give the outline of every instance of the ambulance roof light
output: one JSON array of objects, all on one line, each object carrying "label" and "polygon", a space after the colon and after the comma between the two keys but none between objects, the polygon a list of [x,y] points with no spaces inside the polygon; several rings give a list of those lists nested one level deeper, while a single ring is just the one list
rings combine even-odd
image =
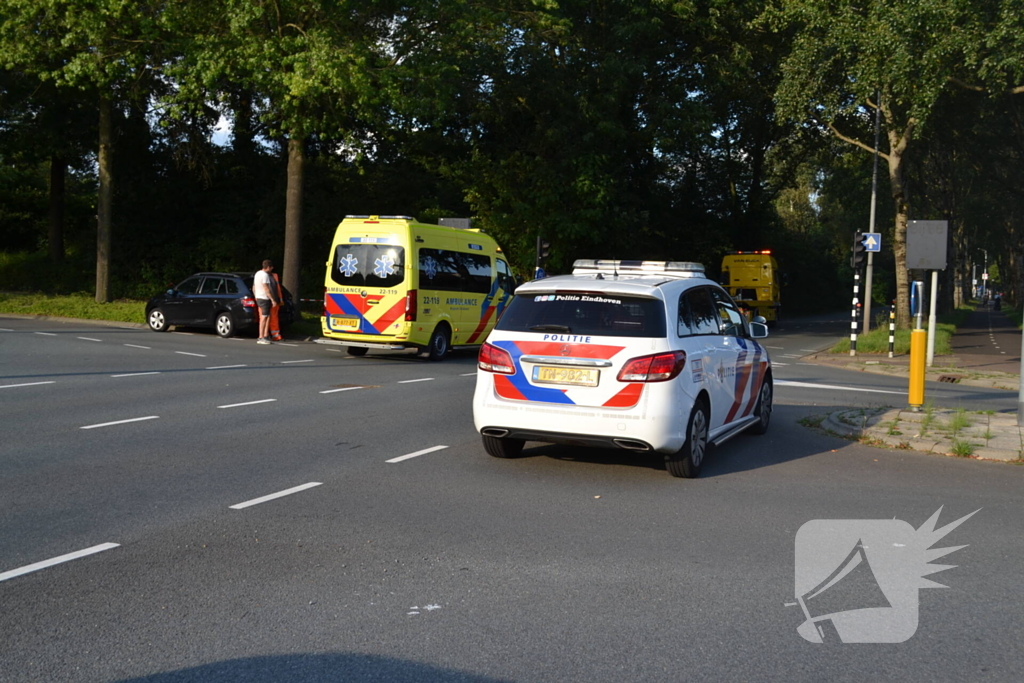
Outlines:
[{"label": "ambulance roof light", "polygon": [[573,263],[573,275],[583,274],[644,275],[658,275],[676,277],[703,277],[705,274],[704,265],[694,262],[621,260],[578,259]]}]

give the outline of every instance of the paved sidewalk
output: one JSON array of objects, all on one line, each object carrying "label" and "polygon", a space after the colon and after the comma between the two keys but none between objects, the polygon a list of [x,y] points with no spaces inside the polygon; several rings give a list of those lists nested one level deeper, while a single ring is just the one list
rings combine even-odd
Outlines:
[{"label": "paved sidewalk", "polygon": [[[1019,390],[1021,359],[1021,333],[1002,311],[993,311],[990,306],[977,308],[951,339],[952,355],[935,355],[933,366],[926,369],[926,380],[956,383],[1015,391]],[[801,360],[852,370],[905,377],[909,377],[909,354],[903,354],[890,358],[885,354],[859,354],[855,356],[824,353],[807,356]]]},{"label": "paved sidewalk", "polygon": [[1006,461],[1021,460],[1024,438],[1016,422],[1016,415],[939,409],[917,412],[904,408],[874,409],[850,409],[829,414],[821,421],[819,428],[841,436],[863,440],[870,445],[882,445],[899,449],[909,449],[947,455]]}]

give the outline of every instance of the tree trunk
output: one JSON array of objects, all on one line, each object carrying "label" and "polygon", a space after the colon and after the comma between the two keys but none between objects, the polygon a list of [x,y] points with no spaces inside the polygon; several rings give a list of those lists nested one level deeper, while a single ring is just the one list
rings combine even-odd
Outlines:
[{"label": "tree trunk", "polygon": [[99,141],[98,160],[99,178],[97,219],[96,302],[107,303],[111,301],[109,285],[110,281],[111,217],[113,188],[112,163],[112,137],[113,133],[112,118],[112,104],[109,96],[101,95],[99,105]]},{"label": "tree trunk", "polygon": [[890,129],[890,149],[888,163],[895,217],[894,246],[897,298],[897,326],[901,329],[910,328],[909,291],[909,279],[906,264],[906,241],[909,209],[906,194],[902,161],[902,152],[898,150],[898,134]]},{"label": "tree trunk", "polygon": [[302,213],[304,170],[304,137],[289,137],[288,149],[285,230],[285,245],[283,269],[284,285],[296,299],[300,296]]},{"label": "tree trunk", "polygon": [[50,262],[57,266],[62,263],[64,258],[64,213],[66,162],[60,154],[55,153],[51,155],[50,166],[49,206],[48,217],[48,251]]}]

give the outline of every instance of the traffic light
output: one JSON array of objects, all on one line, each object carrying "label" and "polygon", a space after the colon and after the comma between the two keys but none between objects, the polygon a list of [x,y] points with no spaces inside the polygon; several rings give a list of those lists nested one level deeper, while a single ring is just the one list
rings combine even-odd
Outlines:
[{"label": "traffic light", "polygon": [[853,250],[851,258],[851,267],[856,270],[862,266],[866,258],[866,248],[863,242],[864,238],[864,234],[860,232],[856,232],[854,236]]},{"label": "traffic light", "polygon": [[537,261],[536,265],[540,267],[544,265],[550,253],[550,242],[538,237],[537,246]]}]

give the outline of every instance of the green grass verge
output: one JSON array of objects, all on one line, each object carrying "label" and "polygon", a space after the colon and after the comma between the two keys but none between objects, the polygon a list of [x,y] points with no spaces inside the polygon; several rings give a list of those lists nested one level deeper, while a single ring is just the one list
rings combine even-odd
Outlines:
[{"label": "green grass verge", "polygon": [[[951,313],[941,316],[936,322],[935,349],[935,355],[946,355],[952,353],[950,341],[958,326],[962,326],[973,310],[971,307],[962,307]],[[889,336],[888,324],[878,327],[865,334],[859,334],[857,340],[857,353],[875,353],[879,354],[888,352]],[[894,354],[909,354],[911,330],[896,330],[894,345]],[[848,354],[850,349],[850,338],[843,338],[828,351],[835,354]]]},{"label": "green grass verge", "polygon": [[93,295],[84,293],[67,295],[51,295],[39,293],[0,293],[0,313],[7,313],[50,316],[97,320],[141,323],[145,323],[145,302],[136,300],[120,300],[110,303],[97,303]]},{"label": "green grass verge", "polygon": [[[145,301],[123,299],[104,304],[97,303],[91,294],[84,293],[68,295],[51,295],[39,293],[0,293],[0,314],[5,313],[73,318],[91,320],[100,320],[137,323],[145,323]],[[287,330],[287,335],[317,337],[321,336],[321,325],[319,316],[313,316],[309,313],[305,313],[301,320],[294,322]]]}]

